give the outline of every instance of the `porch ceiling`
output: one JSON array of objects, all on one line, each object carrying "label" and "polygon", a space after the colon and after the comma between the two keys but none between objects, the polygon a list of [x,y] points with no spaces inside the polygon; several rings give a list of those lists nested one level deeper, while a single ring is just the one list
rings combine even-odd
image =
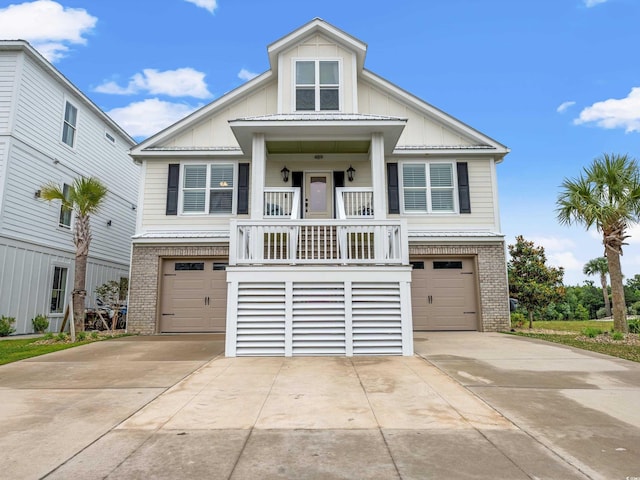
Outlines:
[{"label": "porch ceiling", "polygon": [[270,153],[368,153],[373,133],[383,134],[385,154],[391,154],[408,120],[402,118],[347,114],[329,114],[301,115],[274,115],[262,117],[253,117],[231,120],[229,124],[243,152],[247,155],[251,154],[254,134],[263,133]]},{"label": "porch ceiling", "polygon": [[299,153],[304,154],[327,153],[361,154],[369,152],[370,144],[370,140],[355,140],[333,141],[313,141],[286,140],[282,141],[266,141],[267,150],[269,154],[286,154]]}]

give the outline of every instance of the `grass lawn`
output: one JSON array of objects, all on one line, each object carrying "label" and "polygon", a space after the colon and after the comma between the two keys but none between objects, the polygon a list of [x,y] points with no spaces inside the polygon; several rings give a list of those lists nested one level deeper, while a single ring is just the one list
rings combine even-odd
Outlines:
[{"label": "grass lawn", "polygon": [[2,365],[20,360],[74,347],[80,345],[90,343],[90,341],[71,343],[34,344],[36,342],[41,341],[42,337],[37,338],[0,340],[0,365]]},{"label": "grass lawn", "polygon": [[0,340],[0,365],[11,363],[17,361],[83,345],[97,341],[100,341],[127,335],[123,333],[111,333],[101,332],[99,336],[93,336],[87,335],[86,340],[77,340],[74,344],[67,339],[60,340],[50,334],[46,337],[44,336],[35,338],[19,339],[12,339]]},{"label": "grass lawn", "polygon": [[[628,335],[622,340],[613,340],[610,333],[613,326],[613,321],[534,321],[532,331],[527,328],[528,324],[523,328],[517,330],[514,334],[527,337],[539,339],[608,355],[640,363],[640,342],[637,335]],[[599,329],[602,333],[591,338],[582,333],[587,329]]]}]

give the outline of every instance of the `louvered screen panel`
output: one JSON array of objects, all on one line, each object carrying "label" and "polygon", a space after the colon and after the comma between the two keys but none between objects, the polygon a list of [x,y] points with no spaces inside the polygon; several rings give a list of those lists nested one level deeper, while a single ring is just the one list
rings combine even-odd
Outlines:
[{"label": "louvered screen panel", "polygon": [[294,356],[315,355],[345,355],[345,308],[344,283],[296,283],[293,287],[293,335],[292,344]]},{"label": "louvered screen panel", "polygon": [[285,356],[285,283],[239,283],[238,290],[237,331],[236,356]]},{"label": "louvered screen panel", "polygon": [[402,355],[402,325],[400,287],[397,283],[354,283],[352,287],[352,317],[353,339],[353,355]]}]

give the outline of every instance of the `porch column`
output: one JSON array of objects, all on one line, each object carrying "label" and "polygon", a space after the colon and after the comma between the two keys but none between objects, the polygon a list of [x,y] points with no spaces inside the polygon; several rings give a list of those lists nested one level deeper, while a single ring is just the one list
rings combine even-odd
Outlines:
[{"label": "porch column", "polygon": [[370,157],[372,176],[374,215],[374,220],[383,220],[387,218],[386,214],[387,210],[387,199],[385,193],[385,169],[384,142],[383,133],[372,133],[370,153]]},{"label": "porch column", "polygon": [[251,201],[250,214],[251,220],[259,220],[263,219],[264,209],[264,189],[266,161],[266,154],[265,135],[262,133],[253,133],[252,143],[251,187],[250,195]]}]

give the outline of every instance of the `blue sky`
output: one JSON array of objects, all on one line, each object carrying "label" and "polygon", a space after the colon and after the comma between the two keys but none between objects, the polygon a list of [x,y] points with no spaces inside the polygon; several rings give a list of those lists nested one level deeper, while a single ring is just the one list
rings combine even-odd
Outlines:
[{"label": "blue sky", "polygon": [[[318,16],[369,44],[365,67],[511,148],[511,152],[498,167],[502,229],[510,244],[519,233],[545,247],[550,263],[565,267],[565,284],[580,284],[585,278],[581,272],[585,262],[604,253],[597,233],[557,224],[554,211],[559,187],[565,177],[574,177],[597,156],[605,152],[627,153],[640,160],[640,27],[640,0],[432,0],[428,1],[326,0],[319,2],[244,0],[72,0],[0,1],[0,38],[28,40],[80,89],[139,141],[269,68],[266,46]],[[622,260],[626,277],[640,273],[640,228],[634,227]]]}]

